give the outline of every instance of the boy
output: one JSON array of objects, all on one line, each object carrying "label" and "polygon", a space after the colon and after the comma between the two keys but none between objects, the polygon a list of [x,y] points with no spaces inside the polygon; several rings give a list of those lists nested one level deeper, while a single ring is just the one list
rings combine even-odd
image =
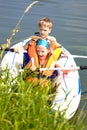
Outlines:
[{"label": "boy", "polygon": [[[49,41],[50,45],[50,48],[53,50],[57,49],[56,48],[56,47],[60,47],[58,43],[57,42],[56,38],[52,36],[49,36],[50,32],[51,34],[53,23],[52,25],[52,21],[48,18],[44,17],[45,18],[40,19],[38,23],[39,33],[39,35],[37,36],[31,36],[31,41],[32,39],[36,41],[40,38],[44,39]],[[19,52],[21,50],[27,50],[28,48],[28,44],[27,44],[23,46],[22,46],[19,48],[15,48],[15,52]]]},{"label": "boy", "polygon": [[[48,41],[50,44],[50,48],[52,55],[57,48],[59,50],[57,52],[59,56],[58,55],[58,59],[59,57],[62,52],[62,50],[60,46],[57,42],[56,38],[52,36],[48,35],[51,33],[52,27],[53,26],[52,22],[49,18],[43,17],[45,18],[40,19],[38,23],[39,33],[39,35],[37,36],[31,36],[31,40],[26,44],[25,45],[18,48],[13,49],[15,50],[13,51],[18,52],[21,50],[28,50],[28,54],[29,56],[32,60],[33,65],[34,67],[34,63],[33,58],[35,54],[33,53],[36,48],[36,42],[37,40],[42,38],[43,39],[48,40]],[[53,57],[56,61],[55,55],[53,55]]]}]

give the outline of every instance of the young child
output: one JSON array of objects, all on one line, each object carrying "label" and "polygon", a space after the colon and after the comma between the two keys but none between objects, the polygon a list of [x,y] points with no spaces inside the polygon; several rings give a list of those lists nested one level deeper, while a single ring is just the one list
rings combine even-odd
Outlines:
[{"label": "young child", "polygon": [[52,36],[48,35],[51,33],[53,24],[52,22],[49,18],[43,17],[45,18],[40,19],[38,23],[39,32],[38,36],[31,36],[31,41],[29,41],[29,43],[25,45],[18,48],[15,48],[15,52],[19,52],[21,50],[27,50],[28,49],[28,45],[32,43],[31,42],[33,39],[35,42],[40,38],[48,40],[50,44],[50,48],[52,52],[53,51],[58,47],[61,48],[61,47],[57,42],[56,38]]},{"label": "young child", "polygon": [[[33,63],[32,61],[32,57],[30,60],[27,65],[27,66],[25,67],[30,68],[34,71],[36,68],[48,68],[53,67],[53,68],[57,66],[55,66],[56,64],[59,56],[58,51],[60,50],[56,49],[57,50],[53,53],[55,54],[52,54],[50,49],[50,45],[48,41],[49,40],[42,39],[38,39],[36,42],[36,46],[35,47],[37,48],[33,49]],[[54,75],[54,70],[50,70],[52,71],[45,71],[41,72],[42,74],[42,75],[50,77],[53,77],[52,74]],[[30,55],[29,56],[31,57],[31,55],[29,52]]]},{"label": "young child", "polygon": [[[32,60],[31,58],[26,67],[32,69],[30,70],[35,71],[36,68],[46,68],[55,67],[55,64],[53,63],[56,63],[58,57],[57,52],[55,53],[56,61],[53,57],[53,55],[50,50],[50,45],[48,41],[49,40],[42,39],[38,39],[36,42],[36,49],[32,52],[35,54],[33,58],[34,65],[33,67],[32,63],[33,65]],[[48,71],[43,70],[45,71],[39,71],[39,73],[37,73],[37,77],[34,78],[34,82],[36,79],[36,81],[40,78],[41,81],[44,81],[42,80],[44,76],[46,81],[46,78],[51,80],[50,81],[55,78],[58,74],[58,71],[50,70],[51,71],[47,70]],[[31,76],[27,77],[27,81],[30,81],[31,77],[29,77]]]},{"label": "young child", "polygon": [[[50,45],[48,41],[44,39],[38,39],[36,42],[35,49],[33,50],[34,56],[33,54],[34,65],[33,67],[32,63],[33,65],[32,60],[31,58],[28,64],[27,63],[27,68],[31,68],[33,70],[37,68],[41,68],[41,67],[45,68],[47,65],[48,59],[49,59],[51,55],[49,54],[51,54],[50,51]],[[29,52],[29,58],[31,54]]]},{"label": "young child", "polygon": [[39,20],[38,25],[40,36],[42,38],[48,40],[50,44],[50,48],[53,50],[55,50],[55,49],[57,45],[57,41],[55,37],[48,35],[51,33],[53,24],[51,20],[48,18],[43,18]]}]

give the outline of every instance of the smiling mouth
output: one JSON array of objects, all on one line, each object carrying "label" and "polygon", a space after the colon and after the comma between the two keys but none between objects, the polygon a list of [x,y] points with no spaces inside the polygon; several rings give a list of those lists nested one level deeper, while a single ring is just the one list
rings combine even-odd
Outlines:
[{"label": "smiling mouth", "polygon": [[43,59],[43,56],[39,56],[39,59]]}]

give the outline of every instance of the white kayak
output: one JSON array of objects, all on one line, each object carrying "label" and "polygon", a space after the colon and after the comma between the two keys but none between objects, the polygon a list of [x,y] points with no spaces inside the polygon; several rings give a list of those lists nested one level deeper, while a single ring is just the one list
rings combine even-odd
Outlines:
[{"label": "white kayak", "polygon": [[[64,115],[65,119],[69,119],[73,117],[77,110],[78,109],[81,97],[80,83],[80,79],[79,75],[78,70],[74,70],[76,71],[71,71],[67,74],[64,74],[62,71],[62,80],[58,79],[61,77],[59,75],[56,79],[56,84],[58,84],[58,86],[56,91],[56,95],[54,100],[52,104],[52,107],[55,111],[60,110],[60,111],[65,113]],[[13,77],[17,76],[19,72],[19,69],[22,69],[23,65],[23,61],[24,53],[26,53],[21,51],[20,53],[10,52],[10,51],[6,53],[3,58],[1,64],[1,68],[6,70],[7,66],[10,71]],[[72,66],[76,67],[76,64],[73,58],[67,57],[60,57],[60,59],[58,61],[59,65],[64,68],[64,67],[66,68],[67,66],[67,68]],[[26,44],[30,39],[30,38],[27,39],[22,41],[11,47],[13,47],[13,48],[21,46]],[[68,53],[69,56],[71,56],[71,55],[64,47],[63,50]],[[61,81],[59,85],[59,80]]]}]

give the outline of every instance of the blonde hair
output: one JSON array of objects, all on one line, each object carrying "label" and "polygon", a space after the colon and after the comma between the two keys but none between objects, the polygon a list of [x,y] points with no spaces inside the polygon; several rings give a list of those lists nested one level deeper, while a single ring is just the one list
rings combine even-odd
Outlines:
[{"label": "blonde hair", "polygon": [[44,17],[45,18],[40,19],[38,23],[38,26],[41,27],[49,27],[47,28],[51,29],[53,24],[52,25],[52,21],[48,18]]}]

